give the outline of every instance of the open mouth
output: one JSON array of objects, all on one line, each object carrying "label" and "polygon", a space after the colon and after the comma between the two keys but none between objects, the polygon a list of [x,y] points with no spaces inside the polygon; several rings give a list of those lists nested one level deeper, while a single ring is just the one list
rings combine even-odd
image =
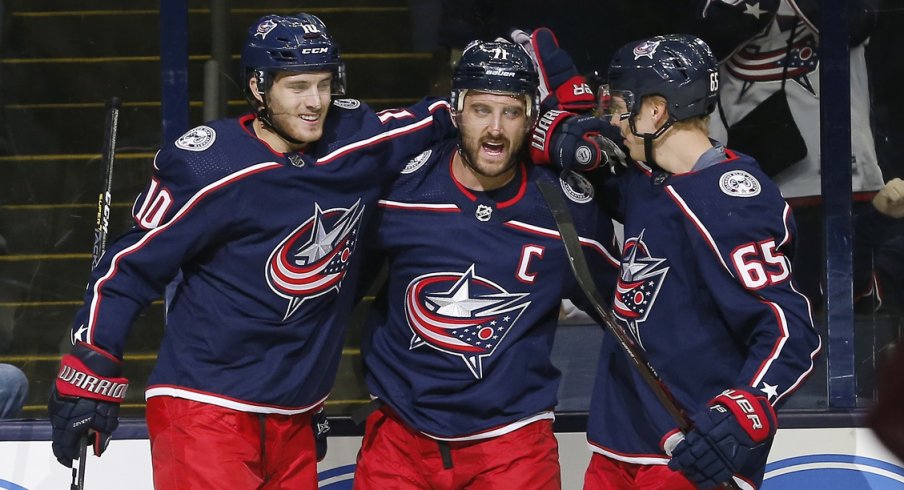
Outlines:
[{"label": "open mouth", "polygon": [[302,120],[309,123],[314,123],[318,122],[320,118],[320,114],[303,114],[298,117]]},{"label": "open mouth", "polygon": [[504,142],[495,142],[487,141],[482,144],[483,151],[489,155],[494,157],[503,155],[505,148]]}]

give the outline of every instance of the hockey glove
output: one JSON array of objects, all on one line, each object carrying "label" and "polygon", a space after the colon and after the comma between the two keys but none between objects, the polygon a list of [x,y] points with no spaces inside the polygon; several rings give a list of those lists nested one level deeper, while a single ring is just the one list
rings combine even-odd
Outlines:
[{"label": "hockey glove", "polygon": [[765,397],[756,395],[744,388],[728,389],[712,400],[709,407],[692,417],[696,427],[670,452],[672,457],[668,466],[673,470],[682,471],[687,478],[703,489],[714,487],[731,480],[734,474],[744,475],[747,479],[761,480],[769,450],[777,427],[774,409]]},{"label": "hockey glove", "polygon": [[79,342],[73,348],[71,352],[63,357],[60,371],[51,392],[48,407],[52,428],[52,450],[58,461],[65,466],[71,467],[73,459],[78,459],[81,437],[88,437],[88,444],[94,446],[94,454],[99,457],[106,448],[112,433],[118,426],[119,405],[124,399],[129,381],[121,376],[121,362],[110,354],[87,344]]},{"label": "hockey glove", "polygon": [[317,457],[318,462],[322,461],[325,457],[327,453],[327,439],[331,429],[330,423],[322,406],[317,412],[312,415],[311,423],[314,435]]},{"label": "hockey glove", "polygon": [[616,166],[625,166],[626,156],[616,143],[602,134],[621,138],[616,129],[607,122],[591,116],[578,116],[571,113],[555,110],[544,113],[533,129],[530,146],[531,157],[534,163],[551,163],[561,168],[588,171],[603,165],[612,166],[611,171]]},{"label": "hockey glove", "polygon": [[584,76],[579,74],[569,54],[558,46],[558,42],[553,32],[547,28],[539,28],[530,33],[514,28],[509,35],[514,42],[520,45],[530,55],[538,72],[540,80],[539,89],[542,110],[556,109],[577,112],[592,110],[595,104],[594,95]]}]

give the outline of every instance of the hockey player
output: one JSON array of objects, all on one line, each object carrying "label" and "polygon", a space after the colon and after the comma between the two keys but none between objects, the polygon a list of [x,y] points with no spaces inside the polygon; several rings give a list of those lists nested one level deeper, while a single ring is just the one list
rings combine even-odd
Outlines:
[{"label": "hockey player", "polygon": [[821,347],[806,298],[797,292],[790,266],[796,230],[788,204],[752,158],[735,152],[707,137],[707,117],[714,108],[719,86],[717,63],[705,42],[688,35],[668,35],[628,43],[616,53],[608,69],[609,83],[600,98],[635,161],[620,176],[606,180],[603,193],[624,225],[624,242],[613,308],[615,316],[626,325],[680,405],[690,414],[696,428],[683,436],[609,335],[603,341],[591,406],[587,436],[594,453],[585,476],[585,488],[710,488],[732,479],[743,490],[761,486],[767,456],[777,427],[775,411],[806,378]]},{"label": "hockey player", "polygon": [[538,77],[529,56],[513,43],[475,41],[466,47],[452,77],[451,105],[461,136],[435,145],[410,161],[388,195],[381,199],[372,243],[389,257],[389,277],[368,319],[362,349],[366,383],[376,401],[367,420],[364,439],[358,458],[354,487],[360,489],[474,489],[507,488],[556,489],[561,487],[557,445],[552,428],[560,372],[549,361],[561,297],[581,299],[551,214],[537,188],[537,181],[551,182],[568,200],[589,260],[610,292],[616,273],[611,219],[599,211],[590,182],[578,174],[530,164],[526,159],[528,132],[538,112]]},{"label": "hockey player", "polygon": [[381,189],[402,169],[413,148],[424,148],[440,136],[455,133],[446,101],[426,101],[405,110],[403,118],[381,117],[355,99],[335,99],[345,91],[345,73],[337,46],[318,17],[302,13],[295,16],[266,15],[250,27],[242,53],[245,91],[254,113],[197,126],[156,154],[153,177],[133,207],[135,227],[112,244],[92,274],[82,308],[74,320],[71,352],[65,356],[49,402],[54,455],[65,466],[78,456],[79,439],[88,435],[96,456],[103,452],[117,423],[118,409],[129,383],[121,374],[122,351],[133,320],[180,270],[185,274],[170,305],[163,341],[145,393],[155,488],[312,489],[317,488],[315,441],[311,420],[328,395],[337,371],[348,313],[354,300],[359,232],[373,211]]}]

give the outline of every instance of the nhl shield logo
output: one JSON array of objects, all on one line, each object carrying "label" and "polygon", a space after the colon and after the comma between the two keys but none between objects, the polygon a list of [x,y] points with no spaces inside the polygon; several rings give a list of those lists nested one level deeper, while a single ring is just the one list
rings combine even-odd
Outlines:
[{"label": "nhl shield logo", "polygon": [[306,300],[339,290],[356,247],[364,208],[359,198],[351,207],[322,210],[316,202],[314,215],[293,231],[273,250],[267,263],[266,276],[270,288],[278,295],[290,300],[283,321],[287,320]]},{"label": "nhl shield logo", "polygon": [[493,208],[487,205],[481,204],[476,207],[475,216],[479,221],[485,222],[489,221],[492,215]]},{"label": "nhl shield logo", "polygon": [[483,379],[483,359],[492,355],[511,330],[530,303],[527,293],[510,293],[495,283],[475,273],[475,266],[471,265],[465,273],[443,272],[423,275],[414,279],[406,289],[405,310],[408,323],[413,335],[409,346],[410,350],[426,346],[443,353],[460,357],[476,379]]}]

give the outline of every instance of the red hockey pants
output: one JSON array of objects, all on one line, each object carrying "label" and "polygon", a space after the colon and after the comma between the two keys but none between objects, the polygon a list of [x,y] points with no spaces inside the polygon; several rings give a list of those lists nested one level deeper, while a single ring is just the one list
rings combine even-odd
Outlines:
[{"label": "red hockey pants", "polygon": [[624,462],[612,459],[594,452],[585,474],[584,485],[584,490],[696,490],[696,486],[688,480],[679,472],[675,472],[665,465],[643,465]]},{"label": "red hockey pants", "polygon": [[550,420],[540,420],[501,436],[473,441],[447,442],[447,458],[451,460],[451,469],[444,465],[440,442],[406,426],[386,406],[368,416],[362,447],[358,455],[354,489],[359,490],[406,490],[411,489],[462,490],[505,489],[558,490],[562,487],[558,460],[558,447]]},{"label": "red hockey pants", "polygon": [[317,490],[316,452],[309,413],[294,415],[260,414],[242,412],[189,400],[164,396],[158,396],[148,399],[146,415],[150,439],[155,490],[178,490],[187,489],[274,490],[278,489]]}]

